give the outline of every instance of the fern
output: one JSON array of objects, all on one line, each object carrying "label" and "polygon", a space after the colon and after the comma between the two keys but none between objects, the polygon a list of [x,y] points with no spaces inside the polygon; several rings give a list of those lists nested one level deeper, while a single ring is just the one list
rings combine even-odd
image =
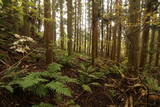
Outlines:
[{"label": "fern", "polygon": [[31,87],[31,91],[35,93],[37,95],[41,97],[47,96],[49,93],[49,89],[43,84],[38,84],[38,85],[32,88]]},{"label": "fern", "polygon": [[20,79],[18,79],[14,81],[13,80],[10,84],[12,85],[17,84],[24,89],[29,88],[38,84],[41,82],[45,82],[49,80],[44,79],[39,76],[39,73],[32,73],[28,75],[27,76]]},{"label": "fern", "polygon": [[53,81],[51,82],[47,84],[46,83],[46,87],[47,87],[52,90],[54,90],[59,94],[66,95],[67,96],[71,96],[71,91],[68,87],[67,89],[66,87],[63,83],[59,82],[55,82]]},{"label": "fern", "polygon": [[48,70],[47,71],[51,72],[55,72],[61,70],[62,65],[56,63],[52,63],[54,64],[50,64],[48,67]]},{"label": "fern", "polygon": [[56,80],[61,82],[64,83],[78,83],[76,79],[69,78],[68,76],[61,76],[57,78],[56,79]]},{"label": "fern", "polygon": [[160,87],[158,83],[158,79],[157,81],[156,79],[152,77],[148,77],[147,76],[146,81],[150,89],[156,91],[160,91]]},{"label": "fern", "polygon": [[[31,72],[27,74],[22,73],[24,74],[22,75],[21,73],[14,77],[12,79],[9,83],[4,84],[0,83],[0,88],[4,88],[11,92],[13,92],[16,85],[17,88],[17,86],[23,89],[23,90],[28,92],[28,91],[33,93],[41,97],[43,97],[48,96],[50,91],[54,92],[55,95],[59,95],[58,96],[59,97],[63,96],[62,95],[71,97],[71,89],[67,87],[67,83],[71,83],[72,82],[77,83],[77,80],[75,79],[70,78],[66,76],[62,76],[61,72],[59,72],[62,66],[60,64],[54,63],[50,65],[49,66],[47,70],[48,71],[40,72]],[[38,105],[34,105],[33,107],[49,107],[49,105],[45,105],[45,103],[42,103]],[[54,97],[58,98],[57,97],[57,96]]]}]

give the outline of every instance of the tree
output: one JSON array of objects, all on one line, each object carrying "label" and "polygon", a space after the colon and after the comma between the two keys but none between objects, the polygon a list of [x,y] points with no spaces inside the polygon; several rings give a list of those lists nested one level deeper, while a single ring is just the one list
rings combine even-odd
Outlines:
[{"label": "tree", "polygon": [[131,74],[135,75],[137,74],[138,66],[138,59],[139,43],[138,45],[139,41],[140,31],[139,23],[140,13],[139,14],[140,8],[140,1],[138,0],[129,0],[129,23],[128,38],[126,39],[130,40],[128,42],[128,70],[130,73]]},{"label": "tree", "polygon": [[121,25],[122,19],[122,14],[121,16],[122,10],[122,0],[119,0],[118,5],[118,15],[119,19],[118,22],[118,34],[117,47],[117,61],[119,62],[120,61],[121,53],[121,45],[122,31],[122,23]]},{"label": "tree", "polygon": [[23,11],[23,25],[20,32],[21,32],[22,35],[29,36],[30,35],[31,27],[31,22],[30,17],[32,16],[29,16],[29,4],[27,0],[23,0],[25,1],[22,1]]},{"label": "tree", "polygon": [[98,49],[98,2],[100,1],[96,0],[97,1],[93,0],[92,1],[92,65],[96,64],[95,63],[95,58],[97,57]]},{"label": "tree", "polygon": [[60,5],[60,31],[61,45],[61,49],[64,49],[64,22],[63,19],[64,21],[63,16],[63,5],[64,1],[62,0],[59,1]]},{"label": "tree", "polygon": [[157,46],[156,58],[155,65],[158,66],[159,66],[160,54],[160,31],[158,31],[158,35]]},{"label": "tree", "polygon": [[101,21],[101,54],[103,57],[104,44],[104,21],[103,17],[104,11],[104,0],[101,0],[101,5],[102,11],[101,9],[102,13],[101,11],[101,18],[102,16]]},{"label": "tree", "polygon": [[149,39],[149,33],[150,29],[149,25],[150,27],[150,22],[151,8],[151,1],[153,0],[145,0],[145,9],[146,7],[144,14],[144,22],[143,31],[144,29],[142,36],[142,45],[141,49],[140,64],[140,68],[141,66],[142,70],[147,62],[148,49]]},{"label": "tree", "polygon": [[52,26],[53,28],[52,29],[53,37],[54,45],[56,45],[56,1],[58,0],[52,0],[52,21],[53,19]]},{"label": "tree", "polygon": [[44,34],[46,45],[46,64],[49,64],[53,62],[53,36],[52,29],[53,31],[52,27],[52,23],[49,21],[51,18],[51,5],[50,0],[44,0],[44,18],[45,16],[44,25]]},{"label": "tree", "polygon": [[67,0],[67,10],[68,8],[67,13],[67,17],[68,15],[67,20],[67,25],[68,39],[68,55],[71,55],[72,53],[72,37],[73,33],[72,35],[73,31],[72,33],[73,29],[72,31],[73,27],[72,22],[72,14],[73,16],[72,9],[73,9],[72,4],[72,0]]}]

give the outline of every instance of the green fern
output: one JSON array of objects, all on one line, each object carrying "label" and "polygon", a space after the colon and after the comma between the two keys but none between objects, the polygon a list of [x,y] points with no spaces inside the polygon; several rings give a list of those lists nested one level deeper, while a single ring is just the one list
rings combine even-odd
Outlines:
[{"label": "green fern", "polygon": [[68,87],[67,89],[66,87],[63,83],[59,82],[55,82],[53,81],[51,82],[47,84],[46,83],[46,87],[47,87],[52,90],[55,90],[57,92],[55,93],[61,94],[67,96],[71,96],[71,91]]},{"label": "green fern", "polygon": [[[77,80],[72,78],[70,78],[66,76],[62,76],[60,70],[62,66],[60,64],[54,63],[50,65],[49,66],[47,70],[48,71],[40,72],[29,72],[31,73],[20,75],[22,74],[17,74],[17,76],[12,79],[9,83],[3,84],[1,82],[0,87],[0,88],[4,88],[11,92],[13,92],[14,88],[18,86],[19,87],[23,89],[23,90],[28,92],[28,91],[33,93],[41,97],[43,97],[48,96],[50,91],[52,91],[54,94],[59,96],[60,98],[62,95],[71,97],[71,89],[67,87],[67,83],[71,83],[72,82],[77,83]],[[39,104],[41,105],[35,105],[32,107],[48,107],[48,105],[43,105],[44,103]],[[55,96],[55,100],[57,97],[58,96]]]},{"label": "green fern", "polygon": [[50,64],[48,67],[48,70],[46,71],[53,72],[60,71],[62,66],[62,65],[56,63],[52,63],[54,64]]},{"label": "green fern", "polygon": [[45,82],[49,81],[40,77],[39,73],[31,73],[25,77],[21,78],[11,82],[10,85],[18,84],[18,85],[24,89],[26,89],[36,85],[40,83],[41,82]]},{"label": "green fern", "polygon": [[49,89],[43,84],[38,84],[38,85],[32,88],[29,89],[37,95],[41,97],[45,97],[45,96],[49,95]]}]

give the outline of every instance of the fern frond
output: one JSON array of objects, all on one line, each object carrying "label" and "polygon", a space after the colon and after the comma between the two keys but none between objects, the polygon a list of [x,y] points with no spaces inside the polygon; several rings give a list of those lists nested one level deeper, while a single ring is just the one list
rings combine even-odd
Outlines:
[{"label": "fern frond", "polygon": [[57,92],[55,93],[61,94],[67,96],[71,96],[71,91],[68,87],[67,89],[64,84],[60,82],[55,82],[53,81],[51,82],[47,84],[46,83],[46,87],[47,87],[52,90],[55,90]]},{"label": "fern frond", "polygon": [[76,79],[71,78],[67,76],[58,76],[60,77],[56,78],[56,80],[61,82],[64,83],[78,83]]},{"label": "fern frond", "polygon": [[28,75],[27,76],[22,78],[23,79],[18,79],[11,82],[10,85],[18,84],[18,85],[24,89],[29,88],[38,84],[41,82],[45,82],[48,81],[48,80],[41,78],[38,73],[32,73]]},{"label": "fern frond", "polygon": [[38,84],[38,85],[32,88],[31,87],[31,91],[35,93],[37,95],[41,97],[47,96],[49,92],[49,90],[46,86],[42,84]]},{"label": "fern frond", "polygon": [[55,72],[61,70],[62,65],[56,63],[52,63],[54,64],[50,64],[48,67],[48,70],[47,71],[51,72]]},{"label": "fern frond", "polygon": [[43,77],[44,77],[57,78],[61,76],[61,73],[59,72],[52,72],[44,71],[46,72],[42,72],[39,74]]}]

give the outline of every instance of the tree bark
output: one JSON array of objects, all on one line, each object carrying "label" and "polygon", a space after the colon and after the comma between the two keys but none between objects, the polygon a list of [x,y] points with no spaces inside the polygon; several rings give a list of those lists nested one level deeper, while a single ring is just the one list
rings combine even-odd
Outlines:
[{"label": "tree bark", "polygon": [[61,49],[64,50],[64,22],[63,19],[64,21],[63,14],[63,5],[64,1],[62,0],[60,0],[60,36],[61,40],[60,38],[61,42]]},{"label": "tree bark", "polygon": [[47,65],[53,62],[53,38],[52,29],[53,31],[52,27],[52,23],[49,21],[45,19],[51,19],[51,5],[50,0],[44,0],[44,18],[45,16],[44,25],[44,34],[46,45],[46,63]]},{"label": "tree bark", "polygon": [[150,20],[151,10],[151,3],[150,5],[151,0],[145,0],[145,4],[146,10],[144,14],[144,24],[143,28],[144,30],[142,36],[142,45],[141,50],[140,65],[141,69],[145,69],[144,68],[147,63],[148,50],[149,40],[149,35],[150,27],[149,29],[150,24]]},{"label": "tree bark", "polygon": [[129,25],[130,23],[129,27],[128,40],[128,71],[130,74],[137,75],[138,65],[138,58],[139,46],[138,42],[139,44],[140,28],[140,27],[138,23],[139,23],[140,13],[139,14],[140,6],[140,1],[138,0],[129,0],[129,14],[130,12],[129,19]]},{"label": "tree bark", "polygon": [[72,39],[73,31],[72,18],[73,13],[72,12],[73,7],[72,4],[72,0],[67,0],[67,10],[68,8],[67,13],[67,17],[68,15],[67,20],[67,25],[68,39],[69,39],[68,42],[68,54],[69,56],[72,55]]},{"label": "tree bark", "polygon": [[159,66],[160,54],[160,31],[158,31],[158,37],[157,46],[157,50],[156,57],[155,66]]},{"label": "tree bark", "polygon": [[95,65],[95,59],[97,56],[98,41],[98,0],[94,1],[96,0],[92,0],[92,65]]}]

